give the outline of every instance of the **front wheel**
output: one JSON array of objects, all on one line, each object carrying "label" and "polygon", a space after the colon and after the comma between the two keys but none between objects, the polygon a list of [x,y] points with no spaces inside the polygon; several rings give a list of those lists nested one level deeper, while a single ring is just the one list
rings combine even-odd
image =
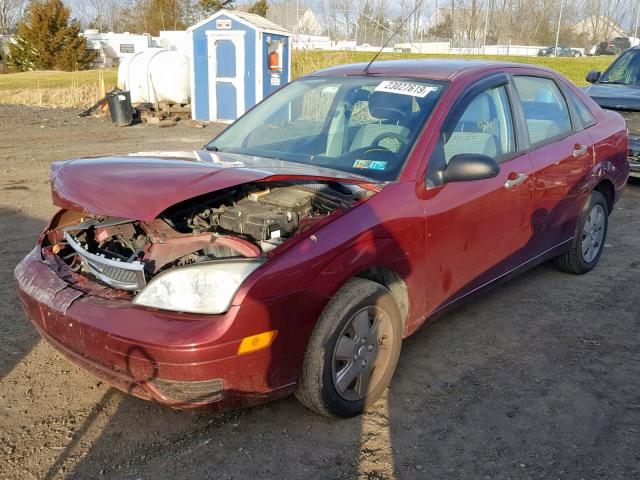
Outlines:
[{"label": "front wheel", "polygon": [[608,228],[608,207],[605,197],[599,192],[593,191],[587,200],[580,214],[576,228],[575,235],[568,251],[553,260],[557,268],[568,273],[583,274],[593,269],[601,256],[605,241]]},{"label": "front wheel", "polygon": [[376,282],[360,278],[354,278],[347,283],[330,302],[315,327],[305,354],[296,397],[308,408],[326,416],[345,418],[360,414],[370,405],[380,398],[387,387],[395,370],[400,353],[402,337],[402,320],[397,306],[389,290]]}]

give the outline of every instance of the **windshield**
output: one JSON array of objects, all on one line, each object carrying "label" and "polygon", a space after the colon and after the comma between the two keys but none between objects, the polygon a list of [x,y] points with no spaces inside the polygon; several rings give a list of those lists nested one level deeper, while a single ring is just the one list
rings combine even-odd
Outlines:
[{"label": "windshield", "polygon": [[434,108],[446,84],[437,81],[363,76],[359,77],[310,77],[293,82],[270,96],[224,131],[207,146],[209,150],[263,157],[333,169],[350,174],[357,174],[373,180],[391,181],[397,178],[422,127]]},{"label": "windshield", "polygon": [[640,50],[627,50],[621,54],[605,72],[597,83],[631,85],[640,85]]}]

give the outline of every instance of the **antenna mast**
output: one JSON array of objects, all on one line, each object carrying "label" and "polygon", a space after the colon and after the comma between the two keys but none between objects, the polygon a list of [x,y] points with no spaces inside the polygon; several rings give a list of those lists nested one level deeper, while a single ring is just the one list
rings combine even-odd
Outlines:
[{"label": "antenna mast", "polygon": [[369,63],[365,67],[362,72],[364,74],[368,74],[370,68],[373,63],[378,57],[382,51],[386,48],[389,43],[399,32],[404,26],[407,22],[416,12],[421,7],[425,0],[420,0],[416,5],[412,12],[407,15],[393,33],[389,37],[385,42],[381,48],[376,53]]}]

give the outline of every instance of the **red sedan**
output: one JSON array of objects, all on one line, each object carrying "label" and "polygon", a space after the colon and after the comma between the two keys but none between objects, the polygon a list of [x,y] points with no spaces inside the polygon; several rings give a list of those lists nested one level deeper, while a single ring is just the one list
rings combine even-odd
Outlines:
[{"label": "red sedan", "polygon": [[53,202],[61,207],[31,253],[14,270],[23,307],[39,333],[68,358],[127,392],[178,407],[238,407],[295,392],[304,405],[327,416],[355,416],[383,394],[395,370],[403,338],[443,311],[480,290],[551,258],[562,272],[581,274],[592,270],[602,254],[610,214],[628,178],[626,124],[618,114],[604,111],[562,76],[550,70],[519,64],[455,61],[396,61],[336,67],[306,76],[275,92],[197,152],[83,159],[53,163],[51,178]]}]

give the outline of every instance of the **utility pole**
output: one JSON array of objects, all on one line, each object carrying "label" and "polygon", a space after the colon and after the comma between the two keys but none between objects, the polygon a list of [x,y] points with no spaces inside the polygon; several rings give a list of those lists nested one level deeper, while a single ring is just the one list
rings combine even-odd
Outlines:
[{"label": "utility pole", "polygon": [[636,16],[634,28],[634,44],[631,46],[635,46],[636,44],[636,40],[635,39],[637,38],[638,28],[640,17],[640,5],[637,5],[636,8]]},{"label": "utility pole", "polygon": [[564,2],[564,0],[561,0],[558,24],[555,43],[555,47],[554,54],[558,55],[557,54],[557,51],[558,47],[560,30],[562,18]]},{"label": "utility pole", "polygon": [[[433,31],[436,32],[438,31],[438,27],[437,29],[438,23],[438,10],[439,12],[438,0],[435,0],[435,18],[434,27],[435,27]],[[439,40],[437,36],[436,35],[436,40]]]},{"label": "utility pole", "polygon": [[482,52],[484,55],[485,51],[486,41],[488,26],[489,19],[490,7],[488,4],[486,7],[486,12],[482,42]]}]

